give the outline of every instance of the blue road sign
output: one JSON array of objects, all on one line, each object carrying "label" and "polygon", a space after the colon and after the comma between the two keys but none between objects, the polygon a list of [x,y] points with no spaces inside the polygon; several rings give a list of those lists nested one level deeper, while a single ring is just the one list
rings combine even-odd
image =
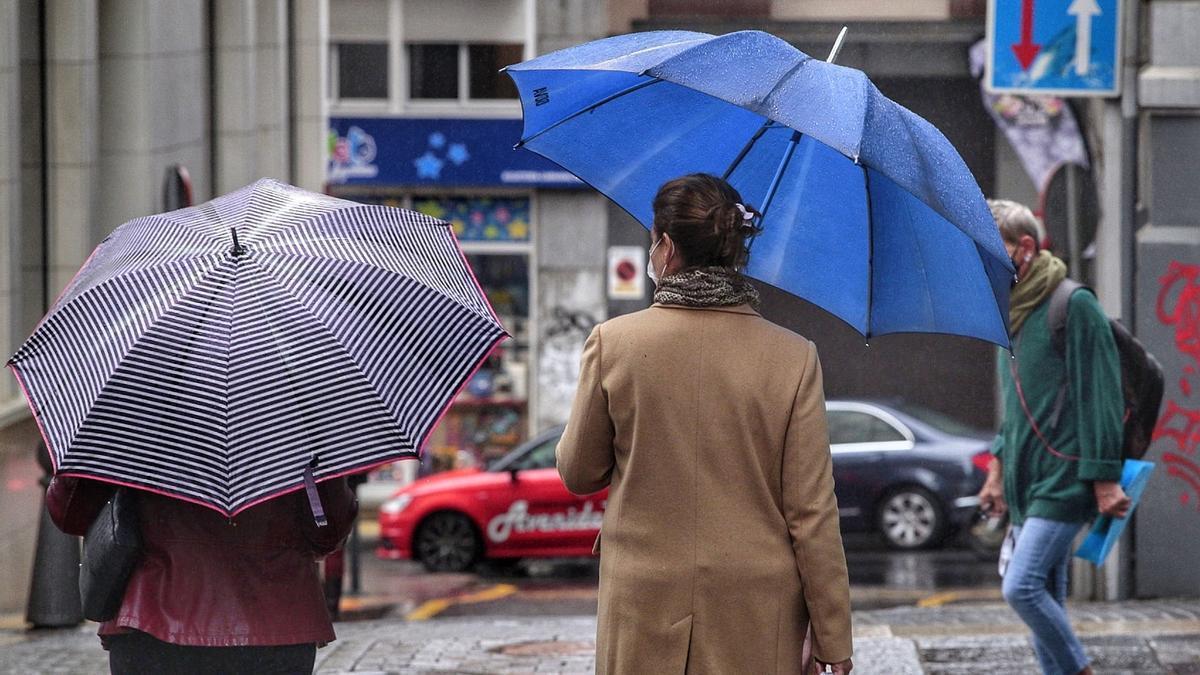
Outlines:
[{"label": "blue road sign", "polygon": [[1069,96],[1114,96],[1119,94],[1118,70],[1121,56],[1121,28],[1122,0],[988,0],[988,56],[986,78],[987,88],[996,92]]}]

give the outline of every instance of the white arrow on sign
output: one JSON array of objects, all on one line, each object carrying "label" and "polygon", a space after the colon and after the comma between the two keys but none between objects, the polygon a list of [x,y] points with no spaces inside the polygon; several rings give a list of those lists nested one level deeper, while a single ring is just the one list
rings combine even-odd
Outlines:
[{"label": "white arrow on sign", "polygon": [[1083,76],[1087,74],[1090,69],[1091,31],[1093,17],[1100,15],[1102,12],[1096,0],[1073,0],[1067,11],[1068,14],[1076,17],[1076,34],[1075,71],[1076,75]]}]

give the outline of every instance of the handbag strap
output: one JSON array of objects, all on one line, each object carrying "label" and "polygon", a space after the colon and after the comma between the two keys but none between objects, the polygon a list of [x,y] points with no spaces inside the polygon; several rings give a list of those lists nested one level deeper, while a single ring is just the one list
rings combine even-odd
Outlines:
[{"label": "handbag strap", "polygon": [[[1041,443],[1052,455],[1068,461],[1078,461],[1081,457],[1068,455],[1059,451],[1050,443],[1042,432],[1029,407],[1018,372],[1015,350],[1019,347],[1020,337],[1014,349],[1014,354],[1010,359],[1010,372],[1014,382],[1019,401],[1025,416],[1035,434]],[[1055,418],[1061,408],[1064,391],[1060,389],[1059,400],[1055,406]]]}]

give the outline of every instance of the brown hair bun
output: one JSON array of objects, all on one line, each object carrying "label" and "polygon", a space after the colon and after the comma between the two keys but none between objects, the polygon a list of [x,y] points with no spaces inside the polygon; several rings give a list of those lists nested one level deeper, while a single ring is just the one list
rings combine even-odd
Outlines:
[{"label": "brown hair bun", "polygon": [[660,187],[653,202],[654,228],[658,235],[669,234],[683,258],[685,268],[712,266],[739,268],[744,266],[749,256],[748,241],[761,232],[758,222],[759,213],[743,201],[740,194],[724,180],[713,175],[698,173],[684,176],[667,182]]}]

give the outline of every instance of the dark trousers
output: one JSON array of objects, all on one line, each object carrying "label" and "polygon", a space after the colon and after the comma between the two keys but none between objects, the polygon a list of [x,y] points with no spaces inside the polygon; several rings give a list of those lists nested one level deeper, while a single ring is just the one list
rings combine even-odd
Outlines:
[{"label": "dark trousers", "polygon": [[147,675],[165,673],[193,675],[239,675],[243,673],[282,675],[311,674],[315,663],[316,644],[273,646],[217,647],[184,646],[163,642],[144,632],[134,631],[107,637],[110,654],[110,670],[113,675]]}]

